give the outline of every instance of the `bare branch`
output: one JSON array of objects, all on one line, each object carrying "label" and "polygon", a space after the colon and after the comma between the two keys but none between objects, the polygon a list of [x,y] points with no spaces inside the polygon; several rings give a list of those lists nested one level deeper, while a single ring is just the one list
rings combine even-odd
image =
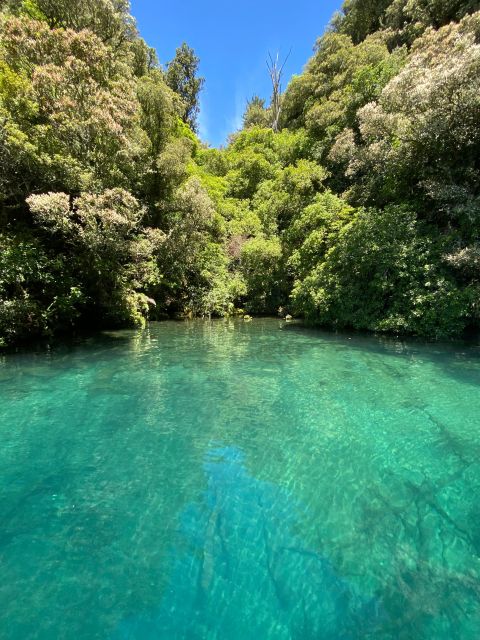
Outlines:
[{"label": "bare branch", "polygon": [[269,58],[266,63],[272,84],[272,97],[271,101],[272,115],[272,130],[278,132],[280,113],[281,115],[281,107],[282,87],[281,83],[284,69],[291,53],[291,49],[281,65],[279,61],[279,55],[278,51],[274,60],[271,53],[268,54]]}]

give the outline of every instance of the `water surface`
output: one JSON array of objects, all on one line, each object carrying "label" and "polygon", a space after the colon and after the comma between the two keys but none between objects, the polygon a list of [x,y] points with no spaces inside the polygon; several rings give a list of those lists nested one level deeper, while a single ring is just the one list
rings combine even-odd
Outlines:
[{"label": "water surface", "polygon": [[117,332],[49,352],[5,356],[0,363],[0,638],[7,640],[128,640],[359,640],[478,640],[480,623],[480,348],[422,344],[309,331],[274,320],[255,320],[251,323],[227,321],[155,324],[145,331]]}]

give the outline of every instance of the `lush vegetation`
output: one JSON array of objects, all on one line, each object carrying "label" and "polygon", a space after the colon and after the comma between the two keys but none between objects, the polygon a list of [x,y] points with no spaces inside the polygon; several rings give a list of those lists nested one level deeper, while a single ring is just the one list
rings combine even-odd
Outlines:
[{"label": "lush vegetation", "polygon": [[228,315],[244,311],[257,314],[276,314],[279,308],[324,326],[407,333],[433,337],[456,335],[480,324],[480,6],[474,0],[348,0],[318,43],[302,74],[293,78],[282,98],[278,126],[272,127],[272,108],[257,96],[247,103],[243,130],[233,135],[226,150],[211,149],[200,143],[195,133],[201,79],[196,55],[185,43],[165,68],[138,34],[126,0],[0,0],[0,345],[88,326],[127,326],[170,315]]}]

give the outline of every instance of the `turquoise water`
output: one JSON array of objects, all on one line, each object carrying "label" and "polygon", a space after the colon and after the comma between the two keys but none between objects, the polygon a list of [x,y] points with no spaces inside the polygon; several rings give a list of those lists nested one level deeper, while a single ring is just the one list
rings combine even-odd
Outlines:
[{"label": "turquoise water", "polygon": [[274,320],[255,320],[251,323],[227,321],[157,324],[142,332],[117,332],[45,353],[11,355],[0,359],[0,638],[4,639],[219,640],[417,640],[478,640],[480,631],[480,348],[430,345],[309,331]]}]

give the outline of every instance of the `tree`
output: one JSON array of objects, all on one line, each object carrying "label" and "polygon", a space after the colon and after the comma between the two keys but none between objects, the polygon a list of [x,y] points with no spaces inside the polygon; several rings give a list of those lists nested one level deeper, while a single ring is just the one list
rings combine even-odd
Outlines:
[{"label": "tree", "polygon": [[50,29],[45,21],[32,20],[23,16],[19,18],[9,16],[1,25],[0,32],[3,48],[3,58],[0,62],[0,96],[7,96],[4,104],[5,116],[3,126],[8,133],[5,140],[7,163],[5,173],[10,176],[8,192],[25,196],[30,192],[37,192],[48,189],[77,192],[101,185],[106,187],[125,186],[136,172],[136,163],[142,156],[143,139],[139,121],[139,109],[134,78],[130,69],[113,55],[110,47],[104,44],[95,34],[88,30]]},{"label": "tree", "polygon": [[271,110],[265,107],[265,100],[257,96],[253,96],[247,103],[245,111],[243,115],[243,128],[247,129],[254,126],[257,126],[265,128],[270,126],[271,122]]},{"label": "tree", "polygon": [[416,42],[407,65],[387,85],[380,94],[378,101],[367,104],[358,113],[360,135],[356,136],[347,130],[338,138],[336,150],[348,161],[347,173],[352,181],[351,196],[353,201],[381,205],[409,200],[422,208],[428,218],[442,226],[453,221],[471,230],[471,224],[477,224],[480,199],[479,185],[480,165],[480,137],[478,123],[480,103],[480,49],[477,36],[480,26],[480,13],[466,17],[458,24],[452,23],[437,31],[430,29]]},{"label": "tree", "polygon": [[357,44],[364,40],[368,35],[378,30],[381,24],[381,20],[386,10],[393,0],[345,0],[340,13],[336,15],[333,21],[333,28],[339,32],[350,36],[355,44]]},{"label": "tree", "polygon": [[173,133],[175,125],[175,118],[180,109],[178,98],[166,84],[162,72],[158,69],[153,69],[139,79],[137,85],[137,96],[141,106],[141,127],[147,134],[150,141],[152,155],[156,158],[165,145],[168,139]]},{"label": "tree", "polygon": [[49,335],[56,331],[71,331],[84,310],[86,300],[80,287],[79,274],[74,272],[68,260],[54,252],[28,231],[21,232],[0,232],[0,347],[14,345],[23,340]]},{"label": "tree", "polygon": [[29,196],[28,203],[35,220],[45,233],[50,235],[50,243],[57,245],[57,251],[73,262],[80,279],[82,292],[89,299],[89,311],[93,318],[97,316],[115,324],[143,325],[149,309],[149,299],[145,292],[158,283],[160,276],[155,258],[165,239],[164,234],[155,229],[143,228],[141,223],[146,211],[133,196],[123,189],[112,189],[99,194],[84,193],[74,200],[64,193],[53,193]]},{"label": "tree", "polygon": [[323,163],[327,163],[328,154],[337,135],[346,127],[356,127],[358,109],[378,97],[383,88],[405,63],[406,52],[403,48],[390,53],[384,34],[375,33],[356,46],[349,35],[335,33],[327,33],[316,43],[314,55],[308,63],[303,74],[295,78],[285,92],[282,109],[282,126],[304,126],[316,141],[316,152],[318,160]]},{"label": "tree", "polygon": [[68,28],[80,31],[87,29],[95,34],[104,42],[117,48],[127,42],[135,39],[137,33],[134,20],[129,12],[130,8],[130,0],[76,0],[72,2],[68,0],[34,0],[30,4],[36,6],[45,17],[51,28]]},{"label": "tree", "polygon": [[226,149],[209,149],[194,134],[203,79],[198,77],[199,59],[184,43],[164,71],[154,52],[137,34],[127,0],[0,0],[0,345],[81,326],[142,324],[157,302],[156,312],[227,315],[240,308],[267,314],[294,303],[295,311],[312,323],[436,336],[459,334],[466,325],[480,325],[480,101],[480,14],[476,0],[346,0],[343,14],[318,41],[303,73],[293,78],[284,94],[281,85],[284,63],[270,55],[268,65],[273,87],[270,107],[257,95],[247,103],[243,129],[232,135]]},{"label": "tree", "polygon": [[478,0],[393,0],[385,13],[384,25],[397,33],[397,39],[412,44],[426,29],[431,26],[437,29],[451,22],[460,20],[467,14],[478,10]]},{"label": "tree", "polygon": [[223,239],[222,221],[215,209],[214,203],[197,177],[191,177],[177,189],[171,202],[171,210],[168,216],[168,230],[165,243],[162,248],[160,259],[161,270],[164,277],[161,285],[164,299],[168,300],[170,309],[196,314],[224,313],[233,297],[232,293],[236,287],[236,283],[229,283],[228,260]]},{"label": "tree", "polygon": [[[458,287],[442,266],[439,257],[439,247],[419,224],[414,213],[406,208],[392,206],[383,210],[359,210],[353,218],[350,212],[344,224],[331,228],[337,217],[324,216],[324,229],[320,239],[316,230],[313,243],[307,236],[296,261],[303,276],[296,282],[293,292],[293,300],[297,311],[301,310],[311,322],[336,327],[407,333],[440,338],[458,333],[464,328],[469,310],[469,292]],[[309,261],[311,271],[305,271]]]},{"label": "tree", "polygon": [[200,109],[199,104],[199,95],[204,84],[204,78],[197,77],[197,73],[200,60],[195,54],[194,50],[184,43],[176,50],[176,54],[173,60],[167,64],[166,81],[169,87],[180,96],[183,101],[184,110],[182,116],[183,121],[191,127],[193,131],[197,131],[197,117]]},{"label": "tree", "polygon": [[278,237],[266,238],[260,236],[249,240],[241,248],[240,268],[245,280],[248,299],[246,306],[248,310],[257,313],[274,313],[282,302],[281,279],[282,281],[281,264],[282,247]]}]

